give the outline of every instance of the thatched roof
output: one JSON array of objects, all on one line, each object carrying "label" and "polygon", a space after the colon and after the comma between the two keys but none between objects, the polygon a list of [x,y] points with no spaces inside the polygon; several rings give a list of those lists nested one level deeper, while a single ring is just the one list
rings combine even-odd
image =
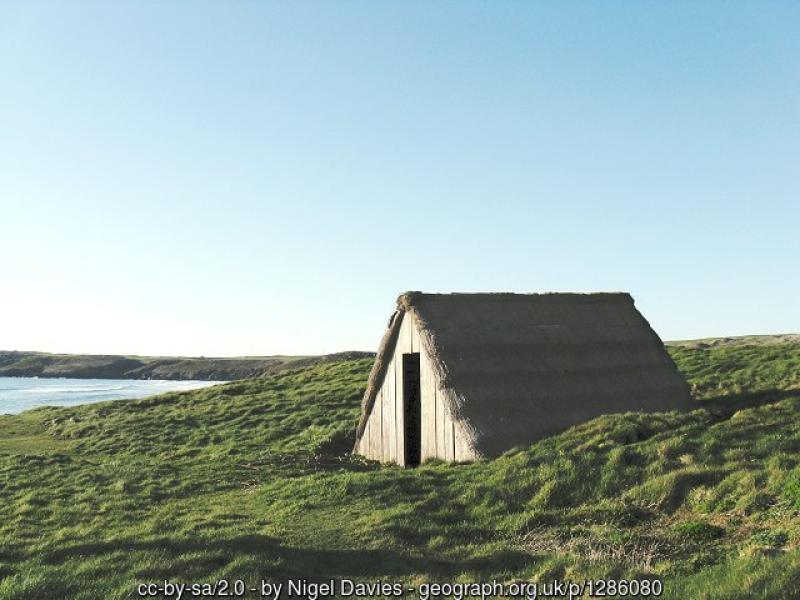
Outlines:
[{"label": "thatched roof", "polygon": [[633,298],[625,293],[569,294],[426,294],[411,292],[401,295],[383,339],[365,393],[357,437],[361,437],[387,365],[391,359],[400,323],[406,313],[412,313],[419,326],[421,343],[430,356],[452,414],[462,422],[479,455],[495,456],[515,445],[527,443],[600,414],[630,411],[664,411],[691,407],[687,384],[678,372],[658,336],[634,306]]}]

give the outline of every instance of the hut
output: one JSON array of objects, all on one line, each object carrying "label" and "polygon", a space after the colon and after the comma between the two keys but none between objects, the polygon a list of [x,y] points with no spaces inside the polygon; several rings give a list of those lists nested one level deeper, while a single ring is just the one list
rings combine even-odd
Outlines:
[{"label": "hut", "polygon": [[628,293],[573,293],[517,294],[505,293],[437,294],[406,292],[399,297],[378,351],[362,402],[362,414],[357,427],[354,452],[378,460],[412,467],[431,457],[454,462],[497,456],[514,446],[527,444],[603,414],[633,411],[664,411],[688,409],[692,406],[688,387],[656,334],[635,307],[633,298]]}]

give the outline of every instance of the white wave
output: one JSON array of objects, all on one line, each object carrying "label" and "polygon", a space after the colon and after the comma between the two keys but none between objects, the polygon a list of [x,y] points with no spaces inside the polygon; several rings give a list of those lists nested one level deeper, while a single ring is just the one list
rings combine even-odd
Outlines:
[{"label": "white wave", "polygon": [[19,392],[35,394],[76,394],[93,393],[112,392],[126,389],[126,386],[116,386],[112,387],[76,387],[72,388],[66,387],[44,387],[23,389],[19,389]]}]

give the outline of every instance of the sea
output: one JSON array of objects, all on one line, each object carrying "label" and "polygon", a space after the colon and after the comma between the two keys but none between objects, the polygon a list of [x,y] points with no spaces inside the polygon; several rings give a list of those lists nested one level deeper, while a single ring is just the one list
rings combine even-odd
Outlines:
[{"label": "sea", "polygon": [[54,378],[22,377],[0,377],[0,414],[15,414],[26,410],[43,406],[67,406],[113,400],[145,397],[172,391],[180,391],[196,389],[213,385],[222,382],[208,381],[129,380]]}]

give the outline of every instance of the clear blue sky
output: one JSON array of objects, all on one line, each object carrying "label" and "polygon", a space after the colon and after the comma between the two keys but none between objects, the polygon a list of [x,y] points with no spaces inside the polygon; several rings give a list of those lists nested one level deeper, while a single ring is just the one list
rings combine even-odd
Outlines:
[{"label": "clear blue sky", "polygon": [[0,348],[54,351],[210,355],[312,353],[375,348],[400,291],[627,291],[664,339],[800,331],[800,3],[724,2],[173,2],[129,2],[5,2],[0,12]]}]

